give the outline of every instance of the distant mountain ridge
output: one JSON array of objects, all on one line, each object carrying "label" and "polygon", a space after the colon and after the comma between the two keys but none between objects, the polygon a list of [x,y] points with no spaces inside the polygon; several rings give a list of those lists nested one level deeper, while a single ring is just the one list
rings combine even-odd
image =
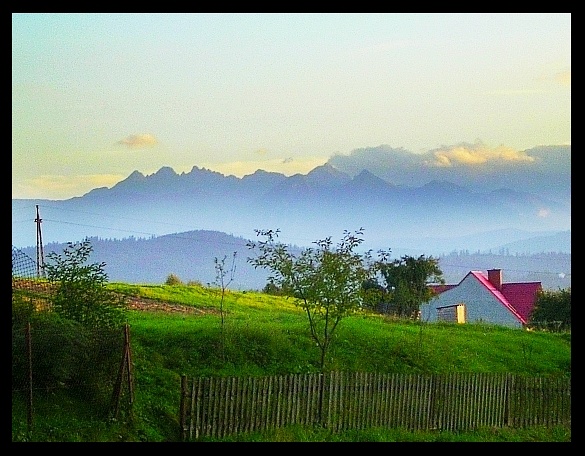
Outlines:
[{"label": "distant mountain ridge", "polygon": [[[82,196],[61,201],[43,200],[13,200],[13,245],[20,246],[34,245],[36,231],[33,225],[22,225],[24,209],[29,208],[28,217],[34,217],[31,206],[40,203],[44,242],[62,242],[92,236],[119,239],[130,235],[157,236],[191,230],[214,230],[252,239],[255,229],[280,229],[282,241],[304,246],[324,237],[340,238],[344,230],[364,229],[364,237],[373,248],[391,248],[406,240],[421,239],[420,245],[412,247],[430,252],[436,250],[424,240],[436,238],[456,240],[476,234],[478,249],[487,249],[510,241],[505,236],[488,238],[480,233],[496,233],[504,228],[527,232],[526,238],[570,229],[571,210],[567,205],[535,194],[504,189],[481,193],[447,181],[431,181],[419,187],[394,185],[365,170],[352,177],[328,163],[317,167],[308,173],[290,176],[259,170],[242,178],[230,176],[195,166],[187,173],[177,174],[171,167],[163,167],[153,174],[146,176],[136,170],[112,188],[97,188]],[[455,248],[466,249],[465,244]]]},{"label": "distant mountain ridge", "polygon": [[[248,240],[217,231],[197,230],[143,239],[131,237],[120,240],[89,238],[93,249],[90,262],[105,263],[104,269],[110,282],[149,284],[162,284],[171,273],[175,275],[185,283],[192,281],[213,286],[218,286],[214,260],[225,258],[225,267],[231,270],[233,254],[236,253],[233,280],[230,284],[229,289],[260,290],[267,284],[268,272],[261,269],[255,269],[246,260],[252,253],[247,246]],[[540,281],[547,290],[571,287],[571,255],[566,253],[543,253],[514,255],[503,249],[491,253],[455,252],[437,257],[447,283],[459,283],[470,270],[502,269],[505,282],[530,281]],[[44,246],[45,256],[50,252],[62,253],[66,243],[49,243]],[[34,262],[37,253],[34,246],[21,249]],[[297,254],[300,250],[297,246],[289,246],[290,251]]]}]

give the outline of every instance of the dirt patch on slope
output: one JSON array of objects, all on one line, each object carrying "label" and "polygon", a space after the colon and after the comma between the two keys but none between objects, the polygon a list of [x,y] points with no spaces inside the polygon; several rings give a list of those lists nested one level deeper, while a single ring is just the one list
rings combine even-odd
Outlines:
[{"label": "dirt patch on slope", "polygon": [[126,300],[128,304],[128,308],[132,310],[165,312],[174,313],[183,313],[204,315],[209,314],[219,314],[218,310],[214,308],[197,307],[181,305],[179,304],[166,302],[153,299],[139,297],[127,296]]}]

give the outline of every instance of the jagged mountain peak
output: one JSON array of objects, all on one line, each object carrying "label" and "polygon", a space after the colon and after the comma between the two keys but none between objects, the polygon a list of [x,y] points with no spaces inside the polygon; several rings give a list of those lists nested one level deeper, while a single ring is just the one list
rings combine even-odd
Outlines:
[{"label": "jagged mountain peak", "polygon": [[116,185],[127,183],[139,182],[143,182],[146,180],[146,176],[142,173],[136,170],[135,170],[125,179],[121,181]]},{"label": "jagged mountain peak", "polygon": [[145,183],[147,179],[145,175],[140,172],[135,170],[125,179],[119,182],[111,188],[117,190],[134,186],[134,185],[139,184]]},{"label": "jagged mountain peak", "polygon": [[268,171],[261,169],[257,169],[254,173],[247,175],[246,175],[242,178],[248,178],[254,176],[284,176],[283,174],[276,172]]},{"label": "jagged mountain peak", "polygon": [[158,178],[174,177],[178,175],[177,174],[174,170],[174,169],[168,166],[163,166],[155,173],[147,177],[152,177],[156,176]]},{"label": "jagged mountain peak", "polygon": [[306,175],[307,180],[312,184],[323,185],[329,186],[330,185],[339,185],[351,180],[351,176],[339,170],[328,162],[323,165],[317,166]]},{"label": "jagged mountain peak", "polygon": [[362,185],[368,185],[385,186],[394,187],[394,185],[377,176],[368,170],[364,169],[353,178],[353,182]]},{"label": "jagged mountain peak", "polygon": [[204,167],[202,168],[197,167],[199,166],[193,166],[190,172],[185,175],[188,176],[195,177],[204,175],[206,176],[225,177],[227,177],[225,175],[219,172],[208,169]]},{"label": "jagged mountain peak", "polygon": [[257,169],[253,174],[246,175],[241,178],[241,182],[247,187],[263,189],[267,191],[287,180],[287,177],[283,174],[275,172],[269,172],[261,169]]},{"label": "jagged mountain peak", "polygon": [[130,174],[126,180],[131,180],[144,179],[145,177],[146,176],[142,173],[136,170]]}]

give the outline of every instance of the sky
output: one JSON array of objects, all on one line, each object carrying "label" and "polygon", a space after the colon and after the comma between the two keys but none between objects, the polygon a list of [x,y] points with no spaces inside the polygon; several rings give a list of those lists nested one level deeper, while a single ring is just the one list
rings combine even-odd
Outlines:
[{"label": "sky", "polygon": [[571,145],[571,13],[63,13],[20,13],[12,15],[12,198],[66,199],[84,194],[97,187],[111,187],[136,170],[148,176],[167,165],[178,173],[188,172],[195,166],[241,177],[260,169],[288,174],[305,173],[336,156],[383,145],[421,155],[437,149],[446,151],[441,160],[456,155],[473,159],[473,151],[461,150],[461,144],[482,144],[483,155],[523,155],[524,150],[543,145]]}]

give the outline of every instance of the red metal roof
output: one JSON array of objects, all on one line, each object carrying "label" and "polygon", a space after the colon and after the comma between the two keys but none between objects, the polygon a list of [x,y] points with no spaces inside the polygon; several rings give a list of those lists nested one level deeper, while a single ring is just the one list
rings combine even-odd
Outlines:
[{"label": "red metal roof", "polygon": [[502,286],[502,293],[510,303],[523,318],[523,323],[527,322],[534,307],[537,295],[537,293],[542,287],[540,282],[527,282],[525,283],[504,283]]}]

